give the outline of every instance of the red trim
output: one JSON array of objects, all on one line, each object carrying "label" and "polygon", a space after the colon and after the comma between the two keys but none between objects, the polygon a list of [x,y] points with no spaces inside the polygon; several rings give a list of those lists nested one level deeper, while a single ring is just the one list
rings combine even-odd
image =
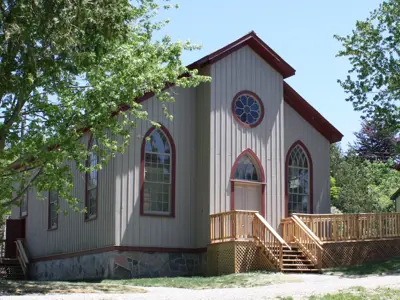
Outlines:
[{"label": "red trim", "polygon": [[[98,198],[99,192],[98,194],[99,178],[99,173],[97,170],[97,176],[96,195],[96,212],[95,216],[89,216],[88,213],[85,213],[84,216],[84,221],[86,222],[94,220],[96,220],[98,215],[98,202],[99,204]],[[87,209],[88,205],[88,179],[89,175],[86,171],[85,176],[85,206]],[[88,150],[92,150],[90,149],[92,148],[94,139],[93,134],[91,134],[88,143]],[[89,165],[89,157],[86,161],[86,167],[90,166]]]},{"label": "red trim", "polygon": [[172,168],[171,173],[171,211],[169,215],[149,213],[144,213],[144,168],[145,152],[146,138],[150,136],[152,132],[156,129],[156,127],[152,127],[148,130],[143,139],[141,149],[140,175],[140,216],[167,217],[175,217],[175,193],[176,171],[176,147],[172,136],[168,130],[164,125],[160,124],[161,126],[160,130],[164,132],[168,139],[170,143],[171,147],[171,157],[172,161],[171,168]]},{"label": "red trim", "polygon": [[318,131],[328,140],[332,143],[338,142],[342,139],[343,135],[330,123],[314,108],[302,97],[288,84],[284,81],[284,99],[286,103],[290,106],[298,113],[311,125]]},{"label": "red trim", "polygon": [[29,260],[32,262],[48,261],[52,260],[63,259],[86,255],[96,254],[114,251],[118,251],[120,252],[124,251],[149,252],[176,253],[203,253],[207,251],[207,248],[174,248],[152,247],[146,247],[124,246],[110,246],[106,247],[69,253],[33,258]]},{"label": "red trim", "polygon": [[[247,90],[243,90],[243,91],[238,92],[234,97],[231,105],[232,113],[236,121],[241,125],[246,128],[253,128],[258,126],[262,121],[264,117],[264,107],[263,103],[258,95],[253,92]],[[259,119],[256,123],[250,125],[241,121],[235,112],[235,100],[241,95],[247,95],[245,94],[253,96],[259,103],[260,107],[261,115]]]},{"label": "red trim", "polygon": [[231,186],[231,211],[235,210],[234,186],[235,184],[234,177],[237,166],[241,158],[245,155],[247,155],[254,159],[256,164],[258,165],[258,167],[261,177],[261,183],[260,181],[261,189],[261,215],[265,218],[266,216],[265,201],[265,174],[260,160],[256,154],[249,148],[248,148],[242,152],[237,158],[235,162],[232,167],[231,172],[230,182]]},{"label": "red trim", "polygon": [[313,207],[313,164],[311,155],[309,151],[305,145],[302,141],[298,140],[291,146],[287,152],[286,156],[285,165],[285,213],[286,217],[289,217],[288,208],[288,170],[289,156],[292,150],[298,145],[304,150],[308,159],[309,167],[310,180],[309,193],[309,212],[307,212],[312,214],[314,210]]},{"label": "red trim", "polygon": [[[56,227],[51,227],[50,209],[50,190],[48,193],[48,231],[50,231],[58,229],[58,214],[57,212]],[[59,201],[58,194],[57,192],[57,201]]]},{"label": "red trim", "polygon": [[222,59],[232,53],[245,46],[248,46],[260,56],[264,60],[277,71],[284,77],[282,78],[287,78],[295,74],[295,69],[293,68],[286,62],[274,51],[263,41],[258,37],[254,31],[251,32],[242,37],[237,40],[214,52],[204,57],[188,66],[189,69],[199,69],[207,65],[212,64]]}]

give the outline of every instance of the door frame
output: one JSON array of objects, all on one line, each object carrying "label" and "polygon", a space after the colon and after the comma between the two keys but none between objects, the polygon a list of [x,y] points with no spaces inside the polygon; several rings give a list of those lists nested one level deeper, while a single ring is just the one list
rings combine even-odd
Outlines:
[{"label": "door frame", "polygon": [[[231,172],[230,182],[231,186],[231,211],[235,210],[235,182],[237,185],[240,181],[240,184],[248,184],[261,185],[261,210],[260,214],[265,218],[266,216],[265,201],[265,194],[266,186],[264,168],[263,170],[262,164],[256,153],[249,148],[245,149],[236,159],[232,167]],[[240,160],[246,154],[249,158],[255,165],[259,173],[261,180],[260,182],[248,181],[241,181],[235,180],[235,172],[238,164]]]}]

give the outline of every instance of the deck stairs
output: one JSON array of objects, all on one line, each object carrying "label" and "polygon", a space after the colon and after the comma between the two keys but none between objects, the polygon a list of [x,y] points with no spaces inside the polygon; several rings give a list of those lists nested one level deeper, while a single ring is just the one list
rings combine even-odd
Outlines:
[{"label": "deck stairs", "polygon": [[286,247],[283,248],[283,261],[281,271],[285,273],[316,273],[320,272],[320,271],[296,244],[292,243],[294,244],[290,244],[290,249]]},{"label": "deck stairs", "polygon": [[18,259],[2,258],[0,258],[0,280],[22,280],[26,279],[26,278],[21,265]]}]

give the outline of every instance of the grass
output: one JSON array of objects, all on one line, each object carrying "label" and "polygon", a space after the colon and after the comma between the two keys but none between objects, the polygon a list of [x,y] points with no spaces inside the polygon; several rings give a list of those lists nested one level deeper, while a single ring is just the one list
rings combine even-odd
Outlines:
[{"label": "grass", "polygon": [[229,288],[240,287],[249,287],[262,286],[290,282],[301,282],[301,280],[295,277],[276,273],[265,273],[262,272],[258,273],[247,273],[226,275],[215,277],[184,277],[162,278],[147,278],[123,280],[105,280],[101,283],[116,283],[120,285],[150,287],[172,287],[176,288],[199,289]]},{"label": "grass", "polygon": [[93,293],[145,293],[145,290],[129,286],[109,283],[105,283],[65,282],[44,282],[22,281],[14,281],[0,280],[0,295],[6,294],[11,295],[38,294],[54,294]]},{"label": "grass", "polygon": [[320,296],[312,296],[308,298],[311,300],[362,300],[360,299],[367,300],[377,300],[394,299],[392,300],[400,299],[400,289],[383,288],[371,289],[366,289],[362,287],[353,287],[353,288],[342,291],[336,293],[328,294]]},{"label": "grass", "polygon": [[373,275],[382,275],[389,274],[400,273],[400,257],[396,257],[389,260],[383,262],[375,263],[369,263],[357,266],[348,267],[344,268],[338,268],[327,271],[326,274],[337,275],[351,276],[352,275],[358,276]]}]

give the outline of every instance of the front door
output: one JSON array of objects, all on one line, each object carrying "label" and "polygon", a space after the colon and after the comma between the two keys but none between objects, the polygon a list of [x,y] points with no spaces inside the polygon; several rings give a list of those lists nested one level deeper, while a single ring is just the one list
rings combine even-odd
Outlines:
[{"label": "front door", "polygon": [[234,187],[235,199],[234,197],[235,203],[235,210],[244,210],[257,211],[261,213],[261,184],[246,184],[236,183]]}]

